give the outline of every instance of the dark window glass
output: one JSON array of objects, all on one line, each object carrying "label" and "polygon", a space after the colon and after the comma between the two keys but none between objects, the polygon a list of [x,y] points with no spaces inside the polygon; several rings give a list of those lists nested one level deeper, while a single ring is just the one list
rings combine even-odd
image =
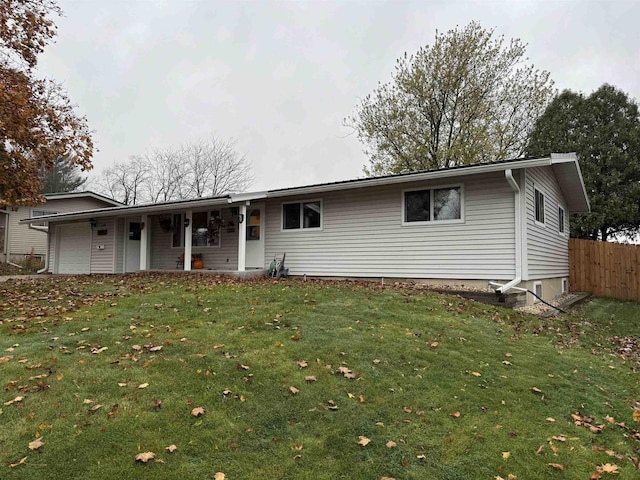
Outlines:
[{"label": "dark window glass", "polygon": [[283,204],[283,229],[300,229],[300,220],[301,205],[298,203],[291,204]]},{"label": "dark window glass", "polygon": [[559,206],[558,213],[558,228],[560,233],[564,233],[565,231],[565,214],[564,209],[560,208]]},{"label": "dark window glass", "polygon": [[434,190],[434,220],[446,220],[461,219],[461,191],[460,187],[453,187],[455,188],[439,189]]},{"label": "dark window glass", "polygon": [[405,222],[411,222],[430,221],[430,190],[422,190],[420,191],[405,192]]},{"label": "dark window glass", "polygon": [[544,194],[535,188],[535,219],[537,222],[544,223]]},{"label": "dark window glass", "polygon": [[207,222],[208,216],[207,212],[197,212],[192,214],[192,246],[207,246]]},{"label": "dark window glass", "polygon": [[139,222],[130,222],[129,225],[129,240],[139,241],[141,238],[141,226]]},{"label": "dark window glass", "polygon": [[320,228],[321,224],[321,215],[320,211],[321,209],[320,202],[319,201],[315,202],[311,202],[303,203],[303,228]]},{"label": "dark window glass", "polygon": [[173,214],[173,226],[172,243],[172,247],[178,248],[183,246],[182,243],[182,236],[184,231],[184,227],[181,214]]},{"label": "dark window glass", "polygon": [[254,209],[249,213],[247,226],[246,233],[246,240],[260,240],[260,209]]}]

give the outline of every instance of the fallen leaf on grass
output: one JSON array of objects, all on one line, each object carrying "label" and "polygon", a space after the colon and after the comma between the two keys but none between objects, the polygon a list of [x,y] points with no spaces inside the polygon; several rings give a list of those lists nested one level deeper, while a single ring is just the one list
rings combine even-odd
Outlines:
[{"label": "fallen leaf on grass", "polygon": [[632,415],[633,420],[636,422],[640,422],[640,409],[636,409],[634,408]]},{"label": "fallen leaf on grass", "polygon": [[364,436],[360,436],[358,437],[359,439],[358,444],[362,446],[365,446],[369,444],[371,440],[368,438]]},{"label": "fallen leaf on grass", "polygon": [[380,360],[378,359],[374,359],[373,362],[374,364],[378,365],[380,362]]},{"label": "fallen leaf on grass", "polygon": [[5,363],[9,361],[14,357],[12,356],[3,356],[1,357],[0,358],[0,363]]},{"label": "fallen leaf on grass", "polygon": [[149,347],[149,352],[154,352],[162,350],[163,347],[161,346],[155,346],[150,348]]},{"label": "fallen leaf on grass", "polygon": [[5,406],[8,406],[14,403],[18,403],[22,401],[25,398],[22,396],[18,396],[11,400],[4,403]]},{"label": "fallen leaf on grass", "polygon": [[503,460],[508,460],[506,459],[510,458],[510,452],[502,452],[502,456]]},{"label": "fallen leaf on grass", "polygon": [[305,368],[309,365],[308,364],[307,362],[303,360],[300,360],[295,363],[301,368]]},{"label": "fallen leaf on grass", "polygon": [[102,406],[101,404],[97,404],[93,406],[92,406],[89,411],[92,413],[93,413],[102,408]]},{"label": "fallen leaf on grass", "polygon": [[31,450],[36,450],[43,446],[45,444],[42,442],[42,438],[39,438],[33,441],[28,444],[28,448]]},{"label": "fallen leaf on grass", "polygon": [[289,390],[292,395],[295,395],[299,393],[299,389],[293,386],[291,386],[290,385]]},{"label": "fallen leaf on grass", "polygon": [[471,375],[478,377],[479,377],[482,375],[478,372],[474,371],[470,373],[473,374]]},{"label": "fallen leaf on grass", "polygon": [[420,460],[424,460],[426,459],[426,455],[422,454],[421,455],[417,455],[416,458]]},{"label": "fallen leaf on grass", "polygon": [[366,399],[365,400],[364,394],[363,396],[362,394],[358,396],[358,401],[361,403],[365,403]]},{"label": "fallen leaf on grass", "polygon": [[27,457],[26,456],[22,458],[22,459],[15,463],[9,463],[8,466],[10,468],[14,468],[25,463],[27,459]]},{"label": "fallen leaf on grass", "polygon": [[532,387],[532,391],[536,393],[542,393],[542,392],[539,388],[535,387]]},{"label": "fallen leaf on grass", "polygon": [[379,480],[395,480],[395,478],[393,477],[388,477],[384,476]]},{"label": "fallen leaf on grass", "polygon": [[206,410],[202,407],[197,407],[192,409],[191,414],[196,417],[198,417],[204,415],[205,411]]},{"label": "fallen leaf on grass", "polygon": [[546,420],[548,422],[555,422],[555,419],[551,417],[547,417]]},{"label": "fallen leaf on grass", "polygon": [[388,448],[393,448],[397,446],[397,444],[393,441],[390,440],[384,445]]},{"label": "fallen leaf on grass", "polygon": [[135,460],[139,462],[146,463],[150,460],[155,458],[155,453],[153,452],[145,452],[137,455],[136,454]]},{"label": "fallen leaf on grass", "polygon": [[170,453],[175,452],[173,451],[177,450],[177,446],[174,444],[168,446],[164,449]]},{"label": "fallen leaf on grass", "polygon": [[316,377],[314,376],[305,376],[305,381],[309,382],[313,382],[317,381]]},{"label": "fallen leaf on grass", "polygon": [[214,480],[225,480],[226,476],[223,472],[216,472],[214,476]]},{"label": "fallen leaf on grass", "polygon": [[561,470],[560,471],[564,470],[564,469],[563,465],[556,463],[549,463],[546,465],[557,470]]},{"label": "fallen leaf on grass", "polygon": [[462,414],[458,411],[452,413],[449,415],[455,418],[459,418],[461,415]]},{"label": "fallen leaf on grass", "polygon": [[137,388],[139,389],[143,389],[148,387],[149,385],[149,383],[142,383],[144,384],[140,384]]},{"label": "fallen leaf on grass", "polygon": [[598,472],[611,474],[612,475],[619,474],[618,468],[620,468],[618,466],[614,464],[607,463],[596,467]]},{"label": "fallen leaf on grass", "polygon": [[108,348],[108,347],[95,348],[95,347],[91,349],[91,353],[94,354],[99,354],[109,349]]}]

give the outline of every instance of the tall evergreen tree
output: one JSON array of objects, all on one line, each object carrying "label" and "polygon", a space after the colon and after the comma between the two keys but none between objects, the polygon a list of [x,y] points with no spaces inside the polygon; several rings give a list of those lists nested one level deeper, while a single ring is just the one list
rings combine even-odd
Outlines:
[{"label": "tall evergreen tree", "polygon": [[83,177],[80,173],[80,168],[67,158],[60,158],[55,161],[55,166],[51,169],[44,168],[41,172],[40,179],[43,186],[41,193],[45,194],[49,193],[66,192],[72,192],[77,190],[87,182],[87,177]]}]

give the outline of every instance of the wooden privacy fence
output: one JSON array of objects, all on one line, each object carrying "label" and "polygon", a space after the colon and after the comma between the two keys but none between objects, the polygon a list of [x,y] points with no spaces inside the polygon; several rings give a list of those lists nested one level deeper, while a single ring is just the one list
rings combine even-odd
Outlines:
[{"label": "wooden privacy fence", "polygon": [[625,300],[640,301],[640,246],[578,239],[571,238],[569,242],[570,264],[570,290],[589,292],[599,296],[605,296]]}]

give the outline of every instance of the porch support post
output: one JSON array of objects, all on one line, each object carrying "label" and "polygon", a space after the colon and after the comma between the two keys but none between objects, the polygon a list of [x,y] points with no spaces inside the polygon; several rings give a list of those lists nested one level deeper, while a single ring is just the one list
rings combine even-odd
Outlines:
[{"label": "porch support post", "polygon": [[184,271],[191,271],[192,243],[192,220],[192,210],[187,210],[185,213],[185,220],[186,226],[179,227],[184,229]]},{"label": "porch support post", "polygon": [[243,220],[242,223],[238,222],[238,263],[237,270],[243,272],[241,271],[245,271],[246,257],[246,221],[247,223],[246,214],[246,204],[239,205],[239,218]]},{"label": "porch support post", "polygon": [[141,239],[140,248],[140,270],[145,272],[148,268],[148,242],[150,237],[149,234],[150,227],[147,215],[141,215],[141,234],[140,241]]}]

